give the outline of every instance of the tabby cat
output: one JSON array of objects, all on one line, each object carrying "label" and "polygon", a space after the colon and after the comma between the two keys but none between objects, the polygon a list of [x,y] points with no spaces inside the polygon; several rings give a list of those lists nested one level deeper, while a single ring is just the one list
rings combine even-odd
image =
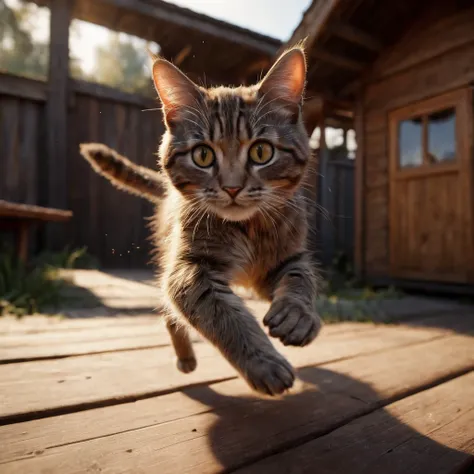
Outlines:
[{"label": "tabby cat", "polygon": [[156,218],[156,245],[160,247],[160,283],[168,311],[167,324],[178,358],[178,368],[185,373],[196,369],[196,360],[187,329],[188,323],[215,345],[255,391],[270,395],[281,394],[294,384],[294,371],[286,359],[279,354],[244,303],[231,289],[231,285],[243,285],[253,288],[259,296],[272,302],[264,321],[272,337],[278,338],[286,345],[304,346],[315,338],[322,326],[314,305],[318,281],[306,250],[307,224],[305,204],[301,184],[307,170],[310,156],[309,141],[302,119],[302,99],[305,85],[306,63],[303,48],[295,47],[282,55],[261,82],[252,86],[205,88],[196,85],[176,67],[162,58],[156,58],[153,67],[153,79],[161,101],[166,128],[159,151],[161,173],[138,166],[101,144],[82,144],[81,152],[97,171],[122,188],[152,200],[160,200]]}]

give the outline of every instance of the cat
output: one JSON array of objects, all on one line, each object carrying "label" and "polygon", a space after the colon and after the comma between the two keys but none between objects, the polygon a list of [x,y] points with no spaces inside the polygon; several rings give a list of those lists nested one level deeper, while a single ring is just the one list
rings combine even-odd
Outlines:
[{"label": "cat", "polygon": [[242,285],[252,288],[261,297],[272,303],[263,321],[271,336],[279,339],[286,345],[305,346],[316,337],[322,323],[314,308],[318,286],[317,273],[306,250],[307,230],[306,203],[302,187],[311,155],[308,136],[302,120],[302,107],[306,73],[306,61],[303,48],[296,46],[282,54],[262,80],[253,86],[204,88],[195,84],[173,64],[162,58],[156,58],[153,65],[153,80],[160,99],[166,128],[159,150],[161,172],[153,171],[136,165],[103,144],[81,144],[81,153],[97,171],[119,187],[159,203],[155,220],[155,245],[160,248],[160,283],[168,312],[167,324],[178,359],[178,368],[185,373],[196,369],[196,360],[187,328],[191,326],[218,348],[255,391],[272,396],[282,394],[292,387],[295,377],[293,367],[274,347],[265,333],[239,297],[231,290],[231,285]]}]

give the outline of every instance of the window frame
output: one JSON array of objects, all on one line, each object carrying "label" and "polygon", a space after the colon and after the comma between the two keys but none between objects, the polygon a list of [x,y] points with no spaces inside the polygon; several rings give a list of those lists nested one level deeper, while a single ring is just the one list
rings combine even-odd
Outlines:
[{"label": "window frame", "polygon": [[[462,114],[460,109],[464,96],[463,91],[459,90],[414,103],[404,107],[395,110],[389,113],[389,132],[390,154],[391,159],[390,168],[390,173],[394,176],[421,175],[442,173],[452,170],[458,169],[460,165],[460,155],[462,147],[463,139],[460,134]],[[453,109],[455,113],[455,125],[456,157],[452,160],[444,160],[436,163],[432,163],[427,159],[428,137],[428,116],[433,113],[439,112],[448,109]],[[417,166],[400,166],[399,126],[401,122],[417,117],[422,117],[422,163]]]}]

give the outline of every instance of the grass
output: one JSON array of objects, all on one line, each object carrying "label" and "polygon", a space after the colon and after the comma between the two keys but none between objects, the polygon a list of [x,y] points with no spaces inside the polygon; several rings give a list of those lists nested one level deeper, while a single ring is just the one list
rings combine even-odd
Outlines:
[{"label": "grass", "polygon": [[36,313],[46,309],[57,308],[63,299],[62,292],[68,282],[60,276],[59,268],[90,268],[95,262],[87,253],[86,248],[74,250],[67,249],[59,253],[43,253],[26,265],[18,260],[15,253],[10,249],[4,249],[0,254],[0,314],[13,314],[19,316]]},{"label": "grass", "polygon": [[376,321],[383,322],[387,320],[387,315],[381,311],[379,302],[386,300],[395,300],[403,297],[403,293],[394,287],[376,289],[371,287],[364,286],[357,280],[350,260],[341,252],[336,257],[329,268],[324,271],[325,277],[322,287],[322,296],[318,300],[316,304],[317,309],[322,318],[327,322],[355,321],[362,322]]}]

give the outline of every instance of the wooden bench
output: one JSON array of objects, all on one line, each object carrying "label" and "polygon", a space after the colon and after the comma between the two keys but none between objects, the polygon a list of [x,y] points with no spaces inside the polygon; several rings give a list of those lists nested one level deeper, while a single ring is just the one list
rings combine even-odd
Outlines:
[{"label": "wooden bench", "polygon": [[68,220],[72,217],[73,213],[69,211],[24,204],[16,203],[0,200],[0,230],[7,230],[14,231],[17,236],[16,241],[17,243],[18,255],[21,261],[26,262],[28,255],[29,233],[32,225],[38,221],[49,222],[63,222]]}]

